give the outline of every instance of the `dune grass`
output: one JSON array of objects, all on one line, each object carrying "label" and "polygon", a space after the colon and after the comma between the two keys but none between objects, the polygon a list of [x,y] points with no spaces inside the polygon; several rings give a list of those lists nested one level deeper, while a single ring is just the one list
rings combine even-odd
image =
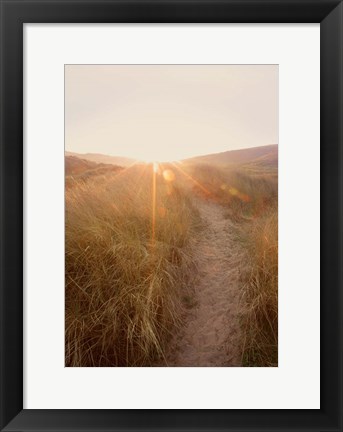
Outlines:
[{"label": "dune grass", "polygon": [[258,217],[264,213],[266,208],[274,204],[277,200],[277,172],[266,172],[263,170],[254,170],[231,166],[225,168],[208,165],[196,165],[188,168],[192,175],[204,188],[195,187],[198,193],[225,206],[231,218],[237,219],[237,221],[247,218]]},{"label": "dune grass", "polygon": [[245,281],[243,295],[245,310],[243,317],[244,333],[242,365],[247,366],[278,366],[278,219],[277,210],[274,206],[267,210],[265,214],[247,224],[245,231],[241,228],[241,234],[245,240],[244,245],[246,249]]},{"label": "dune grass", "polygon": [[176,183],[154,173],[152,165],[129,168],[118,173],[107,174],[106,180],[94,178],[86,182],[81,181],[66,190],[65,315],[65,366],[151,366],[155,360],[163,358],[165,348],[171,334],[179,324],[183,307],[181,299],[188,279],[192,273],[192,258],[189,252],[189,245],[199,216],[190,199]]},{"label": "dune grass", "polygon": [[193,299],[189,281],[195,274],[193,241],[201,224],[199,214],[193,201],[195,194],[224,206],[228,218],[233,219],[237,232],[237,238],[245,252],[245,260],[241,262],[242,288],[242,366],[276,366],[278,361],[278,254],[277,170],[262,170],[252,165],[248,167],[219,167],[208,165],[164,165],[156,169],[151,165],[135,165],[129,169],[107,168],[82,172],[66,177],[66,235],[65,266],[66,270],[65,315],[65,366],[152,366],[162,360],[171,336],[181,324],[181,317],[187,305],[185,298]]}]

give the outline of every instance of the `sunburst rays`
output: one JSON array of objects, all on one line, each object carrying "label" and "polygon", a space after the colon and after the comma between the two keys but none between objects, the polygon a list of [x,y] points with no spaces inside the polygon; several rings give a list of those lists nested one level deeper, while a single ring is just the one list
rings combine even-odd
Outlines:
[{"label": "sunburst rays", "polygon": [[203,185],[197,180],[184,170],[178,165],[174,162],[172,162],[172,165],[182,174],[189,180],[195,184],[198,187],[208,196],[212,195],[211,194],[211,192]]}]

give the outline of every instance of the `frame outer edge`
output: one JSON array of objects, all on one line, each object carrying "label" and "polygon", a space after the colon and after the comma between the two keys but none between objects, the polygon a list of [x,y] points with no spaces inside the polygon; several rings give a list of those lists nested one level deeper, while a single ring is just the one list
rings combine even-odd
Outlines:
[{"label": "frame outer edge", "polygon": [[23,404],[23,230],[23,106],[23,39],[22,22],[17,10],[10,3],[0,1],[1,13],[1,81],[1,157],[0,161],[1,173],[1,188],[0,251],[1,268],[0,279],[0,305],[1,311],[0,324],[1,328],[0,341],[0,365],[1,393],[0,430],[22,410]]},{"label": "frame outer edge", "polygon": [[[22,108],[23,87],[17,84],[22,81],[23,61],[22,55],[23,51],[22,26],[24,18],[19,18],[19,5],[34,5],[31,0],[20,2],[13,1],[11,9],[10,2],[0,0],[1,38],[0,44],[1,52],[1,80],[0,131],[1,142],[0,149],[0,207],[0,262],[1,266],[0,281],[0,306],[1,310],[0,327],[0,377],[1,381],[0,430],[38,430],[42,419],[31,410],[22,411],[22,368],[23,352],[21,344],[23,334],[22,327],[23,321],[22,310],[18,310],[18,303],[22,305],[21,292],[17,291],[22,274],[18,269],[18,264],[22,258],[22,252],[18,250],[22,244],[22,232],[12,232],[19,226],[18,221],[21,216],[14,212],[22,209],[22,147],[18,150],[18,145],[22,146],[23,131],[18,119],[23,117]],[[328,44],[328,51],[337,56],[336,64],[333,56],[330,63],[334,70],[338,59],[338,68],[333,72],[338,73],[339,95],[331,92],[331,96],[336,103],[336,110],[333,114],[336,122],[336,130],[325,135],[326,143],[336,136],[337,148],[331,158],[333,162],[333,171],[328,164],[325,171],[331,175],[329,184],[334,186],[334,192],[331,196],[338,199],[332,210],[333,227],[326,230],[336,241],[338,256],[333,256],[333,269],[336,277],[333,281],[337,287],[337,294],[329,304],[334,309],[328,309],[325,315],[330,318],[330,323],[334,323],[339,334],[333,336],[322,332],[322,337],[328,337],[331,352],[337,354],[337,358],[333,358],[331,365],[340,371],[336,382],[331,381],[332,387],[326,388],[326,393],[331,390],[338,396],[334,408],[327,407],[330,423],[322,425],[321,431],[329,430],[334,431],[342,430],[342,349],[341,345],[342,321],[342,229],[341,225],[343,211],[342,188],[342,117],[343,113],[342,100],[342,43],[343,9],[341,0],[338,5],[321,23],[331,29],[331,20],[336,13],[335,27],[339,30],[336,34],[336,50],[332,50]],[[15,421],[22,417],[25,412],[37,418],[30,423],[26,421],[20,425]],[[35,3],[46,7],[50,2],[53,9],[53,3],[67,4],[67,2],[46,0]],[[289,430],[304,430],[312,427],[304,424],[301,428],[285,427]],[[54,429],[53,423],[43,425],[44,430]],[[10,227],[14,238],[4,231]],[[70,426],[58,430],[72,430],[77,428]],[[28,16],[35,16],[35,10],[31,9]],[[41,14],[36,22],[44,22]],[[50,15],[49,22],[57,22]],[[6,23],[3,17],[6,7]],[[11,199],[11,193],[18,194]],[[8,329],[9,323],[15,327]],[[14,175],[20,171],[19,178]],[[224,430],[231,429],[228,424]],[[11,39],[11,44],[4,45]],[[14,292],[9,292],[9,285]],[[333,420],[339,420],[339,425]],[[81,2],[69,1],[76,4]],[[331,223],[328,217],[326,222]],[[280,424],[279,429],[284,429]]]},{"label": "frame outer edge", "polygon": [[321,23],[321,40],[320,44],[321,54],[321,87],[320,91],[321,107],[321,129],[320,133],[321,143],[321,256],[321,319],[325,318],[325,327],[321,324],[321,407],[329,418],[332,426],[335,430],[342,430],[342,377],[342,332],[343,324],[342,320],[343,310],[342,296],[343,280],[342,260],[343,240],[342,226],[343,214],[343,129],[342,124],[343,118],[343,5],[342,1]]}]

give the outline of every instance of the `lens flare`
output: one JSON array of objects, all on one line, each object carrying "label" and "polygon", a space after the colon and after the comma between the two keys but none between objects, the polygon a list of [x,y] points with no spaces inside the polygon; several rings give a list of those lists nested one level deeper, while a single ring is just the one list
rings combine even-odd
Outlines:
[{"label": "lens flare", "polygon": [[238,195],[239,193],[237,189],[233,187],[232,186],[229,190],[230,194],[234,196]]},{"label": "lens flare", "polygon": [[174,163],[173,162],[173,166],[182,174],[189,180],[195,184],[198,187],[208,196],[212,195],[211,194],[211,192],[206,188],[198,181],[189,174],[179,166]]},{"label": "lens flare", "polygon": [[155,233],[156,213],[156,175],[158,171],[158,164],[154,162],[153,164],[152,175],[152,244],[154,247],[155,237]]},{"label": "lens flare", "polygon": [[169,169],[165,169],[163,172],[163,177],[166,181],[171,182],[175,180],[175,175],[173,171]]}]

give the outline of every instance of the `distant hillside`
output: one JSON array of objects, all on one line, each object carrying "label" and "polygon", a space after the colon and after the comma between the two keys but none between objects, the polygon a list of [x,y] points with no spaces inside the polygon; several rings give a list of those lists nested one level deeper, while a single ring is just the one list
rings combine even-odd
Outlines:
[{"label": "distant hillside", "polygon": [[246,164],[247,165],[256,165],[273,168],[277,168],[278,166],[278,150],[277,147],[275,152],[273,151],[257,158]]},{"label": "distant hillside", "polygon": [[270,145],[231,151],[200,156],[184,160],[183,162],[190,163],[204,164],[227,165],[233,164],[237,165],[250,164],[252,163],[272,167],[277,167],[278,159],[278,145]]},{"label": "distant hillside", "polygon": [[[278,145],[270,145],[230,151],[199,156],[183,160],[184,163],[195,164],[208,164],[221,166],[232,165],[256,165],[271,168],[277,168],[278,162]],[[74,170],[73,175],[86,169],[93,169],[97,167],[93,164],[100,164],[120,166],[125,167],[133,165],[137,160],[131,158],[92,153],[82,154],[70,152],[66,152],[64,156],[71,158],[66,164],[66,169]],[[67,163],[69,164],[67,168]]]},{"label": "distant hillside", "polygon": [[77,175],[89,170],[95,169],[99,166],[98,165],[97,163],[78,158],[79,157],[71,156],[66,156],[65,159],[65,174],[68,175]]},{"label": "distant hillside", "polygon": [[117,166],[110,164],[100,164],[73,156],[65,156],[65,175],[66,181],[65,183],[67,188],[71,187],[75,185],[80,181],[85,182],[91,179],[98,178],[105,175],[115,173],[124,169],[123,167]]},{"label": "distant hillside", "polygon": [[111,156],[102,154],[90,153],[82,154],[71,152],[65,152],[65,156],[72,156],[81,159],[97,163],[110,164],[118,166],[126,166],[124,167],[131,165],[135,162],[135,159],[131,159],[131,158]]}]

